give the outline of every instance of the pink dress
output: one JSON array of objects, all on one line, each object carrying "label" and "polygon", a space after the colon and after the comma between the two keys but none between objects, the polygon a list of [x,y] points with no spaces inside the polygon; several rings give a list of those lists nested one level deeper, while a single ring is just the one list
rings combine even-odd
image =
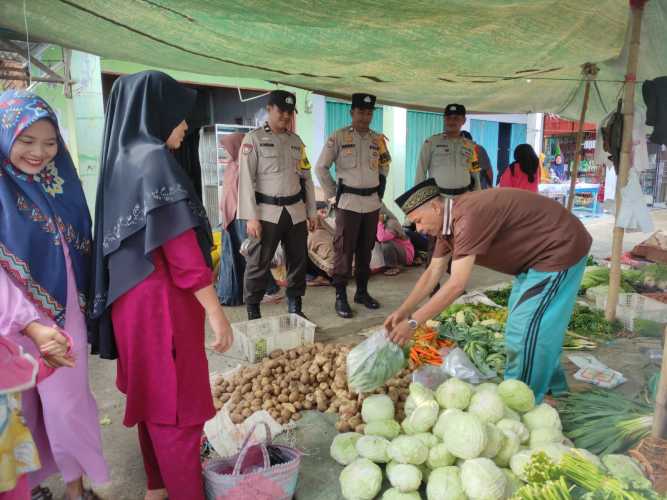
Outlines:
[{"label": "pink dress", "polygon": [[404,239],[398,238],[394,232],[386,228],[382,222],[378,222],[376,238],[381,243],[392,241],[397,245],[404,249],[406,257],[406,265],[412,265],[413,261],[414,261],[415,251],[414,247],[409,239]]},{"label": "pink dress", "polygon": [[124,425],[132,426],[142,422],[183,427],[201,424],[215,415],[212,399],[204,343],[205,312],[193,293],[212,284],[212,272],[205,262],[193,230],[188,230],[163,245],[151,254],[155,270],[149,276],[114,302],[112,306],[112,318],[118,351],[117,388],[127,396]]},{"label": "pink dress", "polygon": [[[65,330],[73,340],[72,352],[76,359],[75,368],[61,368],[35,388],[22,392],[22,404],[23,412],[39,452],[42,468],[29,474],[30,486],[34,487],[52,475],[59,472],[67,483],[86,475],[95,486],[109,482],[110,478],[107,464],[102,453],[102,445],[97,406],[90,389],[88,378],[88,348],[86,322],[78,302],[78,292],[66,242],[61,237],[67,269],[67,296]],[[1,267],[0,270],[0,333],[8,335],[38,360],[39,354],[34,344],[20,333],[30,322],[37,321],[46,325],[52,325],[53,321],[39,313],[20,288]]]},{"label": "pink dress", "polygon": [[516,188],[534,192],[537,193],[539,185],[539,176],[540,174],[539,169],[535,174],[534,181],[531,183],[528,178],[527,174],[522,171],[518,163],[514,162],[514,174],[513,176],[511,166],[505,169],[499,181],[499,187],[505,187]]}]

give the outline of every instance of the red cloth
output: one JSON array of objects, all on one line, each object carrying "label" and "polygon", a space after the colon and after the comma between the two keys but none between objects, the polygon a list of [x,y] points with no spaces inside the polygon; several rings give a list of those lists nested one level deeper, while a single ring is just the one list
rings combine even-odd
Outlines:
[{"label": "red cloth", "polygon": [[151,490],[166,488],[170,500],[204,500],[204,495],[200,457],[200,445],[203,428],[202,424],[187,427],[165,426],[149,423],[139,423],[138,428],[139,438],[147,480],[147,487]]},{"label": "red cloth", "polygon": [[31,500],[31,493],[29,485],[28,478],[27,474],[24,474],[19,477],[15,487],[11,490],[6,492],[0,492],[0,500]]},{"label": "red cloth", "polygon": [[539,169],[534,176],[534,181],[531,183],[528,178],[527,174],[522,171],[517,161],[513,165],[514,174],[512,171],[512,166],[506,168],[500,178],[499,187],[503,187],[516,188],[534,192],[537,193],[539,184]]},{"label": "red cloth", "polygon": [[116,382],[118,389],[127,396],[124,424],[130,427],[142,421],[166,425],[190,426],[203,423],[214,415],[204,343],[205,312],[193,293],[212,284],[212,273],[204,261],[194,230],[188,230],[151,253],[155,270],[145,279],[114,302],[112,306],[112,318],[119,355]]}]

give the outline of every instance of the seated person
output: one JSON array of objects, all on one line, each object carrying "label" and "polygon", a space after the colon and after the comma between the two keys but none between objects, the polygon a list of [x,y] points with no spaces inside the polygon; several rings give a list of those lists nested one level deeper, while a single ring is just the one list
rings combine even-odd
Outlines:
[{"label": "seated person", "polygon": [[379,217],[376,236],[377,240],[376,247],[381,251],[384,263],[384,274],[390,276],[395,276],[401,272],[401,266],[409,266],[413,264],[415,254],[415,250],[409,238],[404,231],[400,223],[387,207],[383,205]]},{"label": "seated person", "polygon": [[307,286],[327,286],[331,285],[331,277],[333,276],[334,250],[335,220],[329,217],[329,208],[326,202],[318,201],[317,204],[318,220],[314,229],[309,232],[307,241],[308,257]]}]

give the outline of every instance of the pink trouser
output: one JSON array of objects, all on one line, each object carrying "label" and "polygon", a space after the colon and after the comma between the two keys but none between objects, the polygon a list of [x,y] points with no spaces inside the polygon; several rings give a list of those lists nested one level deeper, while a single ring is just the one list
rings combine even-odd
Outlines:
[{"label": "pink trouser", "polygon": [[138,427],[139,438],[147,480],[147,485],[149,490],[161,489],[166,488],[170,500],[204,500],[202,469],[200,459],[200,447],[203,424],[185,427],[154,424],[149,422],[139,422]]},{"label": "pink trouser", "polygon": [[30,491],[27,475],[23,474],[18,480],[16,486],[11,490],[7,492],[0,492],[0,500],[29,500],[31,496]]}]

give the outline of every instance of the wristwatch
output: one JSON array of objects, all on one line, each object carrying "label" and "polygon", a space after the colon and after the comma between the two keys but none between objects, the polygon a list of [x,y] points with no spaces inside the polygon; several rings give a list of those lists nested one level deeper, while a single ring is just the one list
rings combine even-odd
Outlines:
[{"label": "wristwatch", "polygon": [[412,318],[412,316],[410,315],[407,320],[408,327],[412,330],[417,330],[418,327],[418,323],[416,319]]}]

